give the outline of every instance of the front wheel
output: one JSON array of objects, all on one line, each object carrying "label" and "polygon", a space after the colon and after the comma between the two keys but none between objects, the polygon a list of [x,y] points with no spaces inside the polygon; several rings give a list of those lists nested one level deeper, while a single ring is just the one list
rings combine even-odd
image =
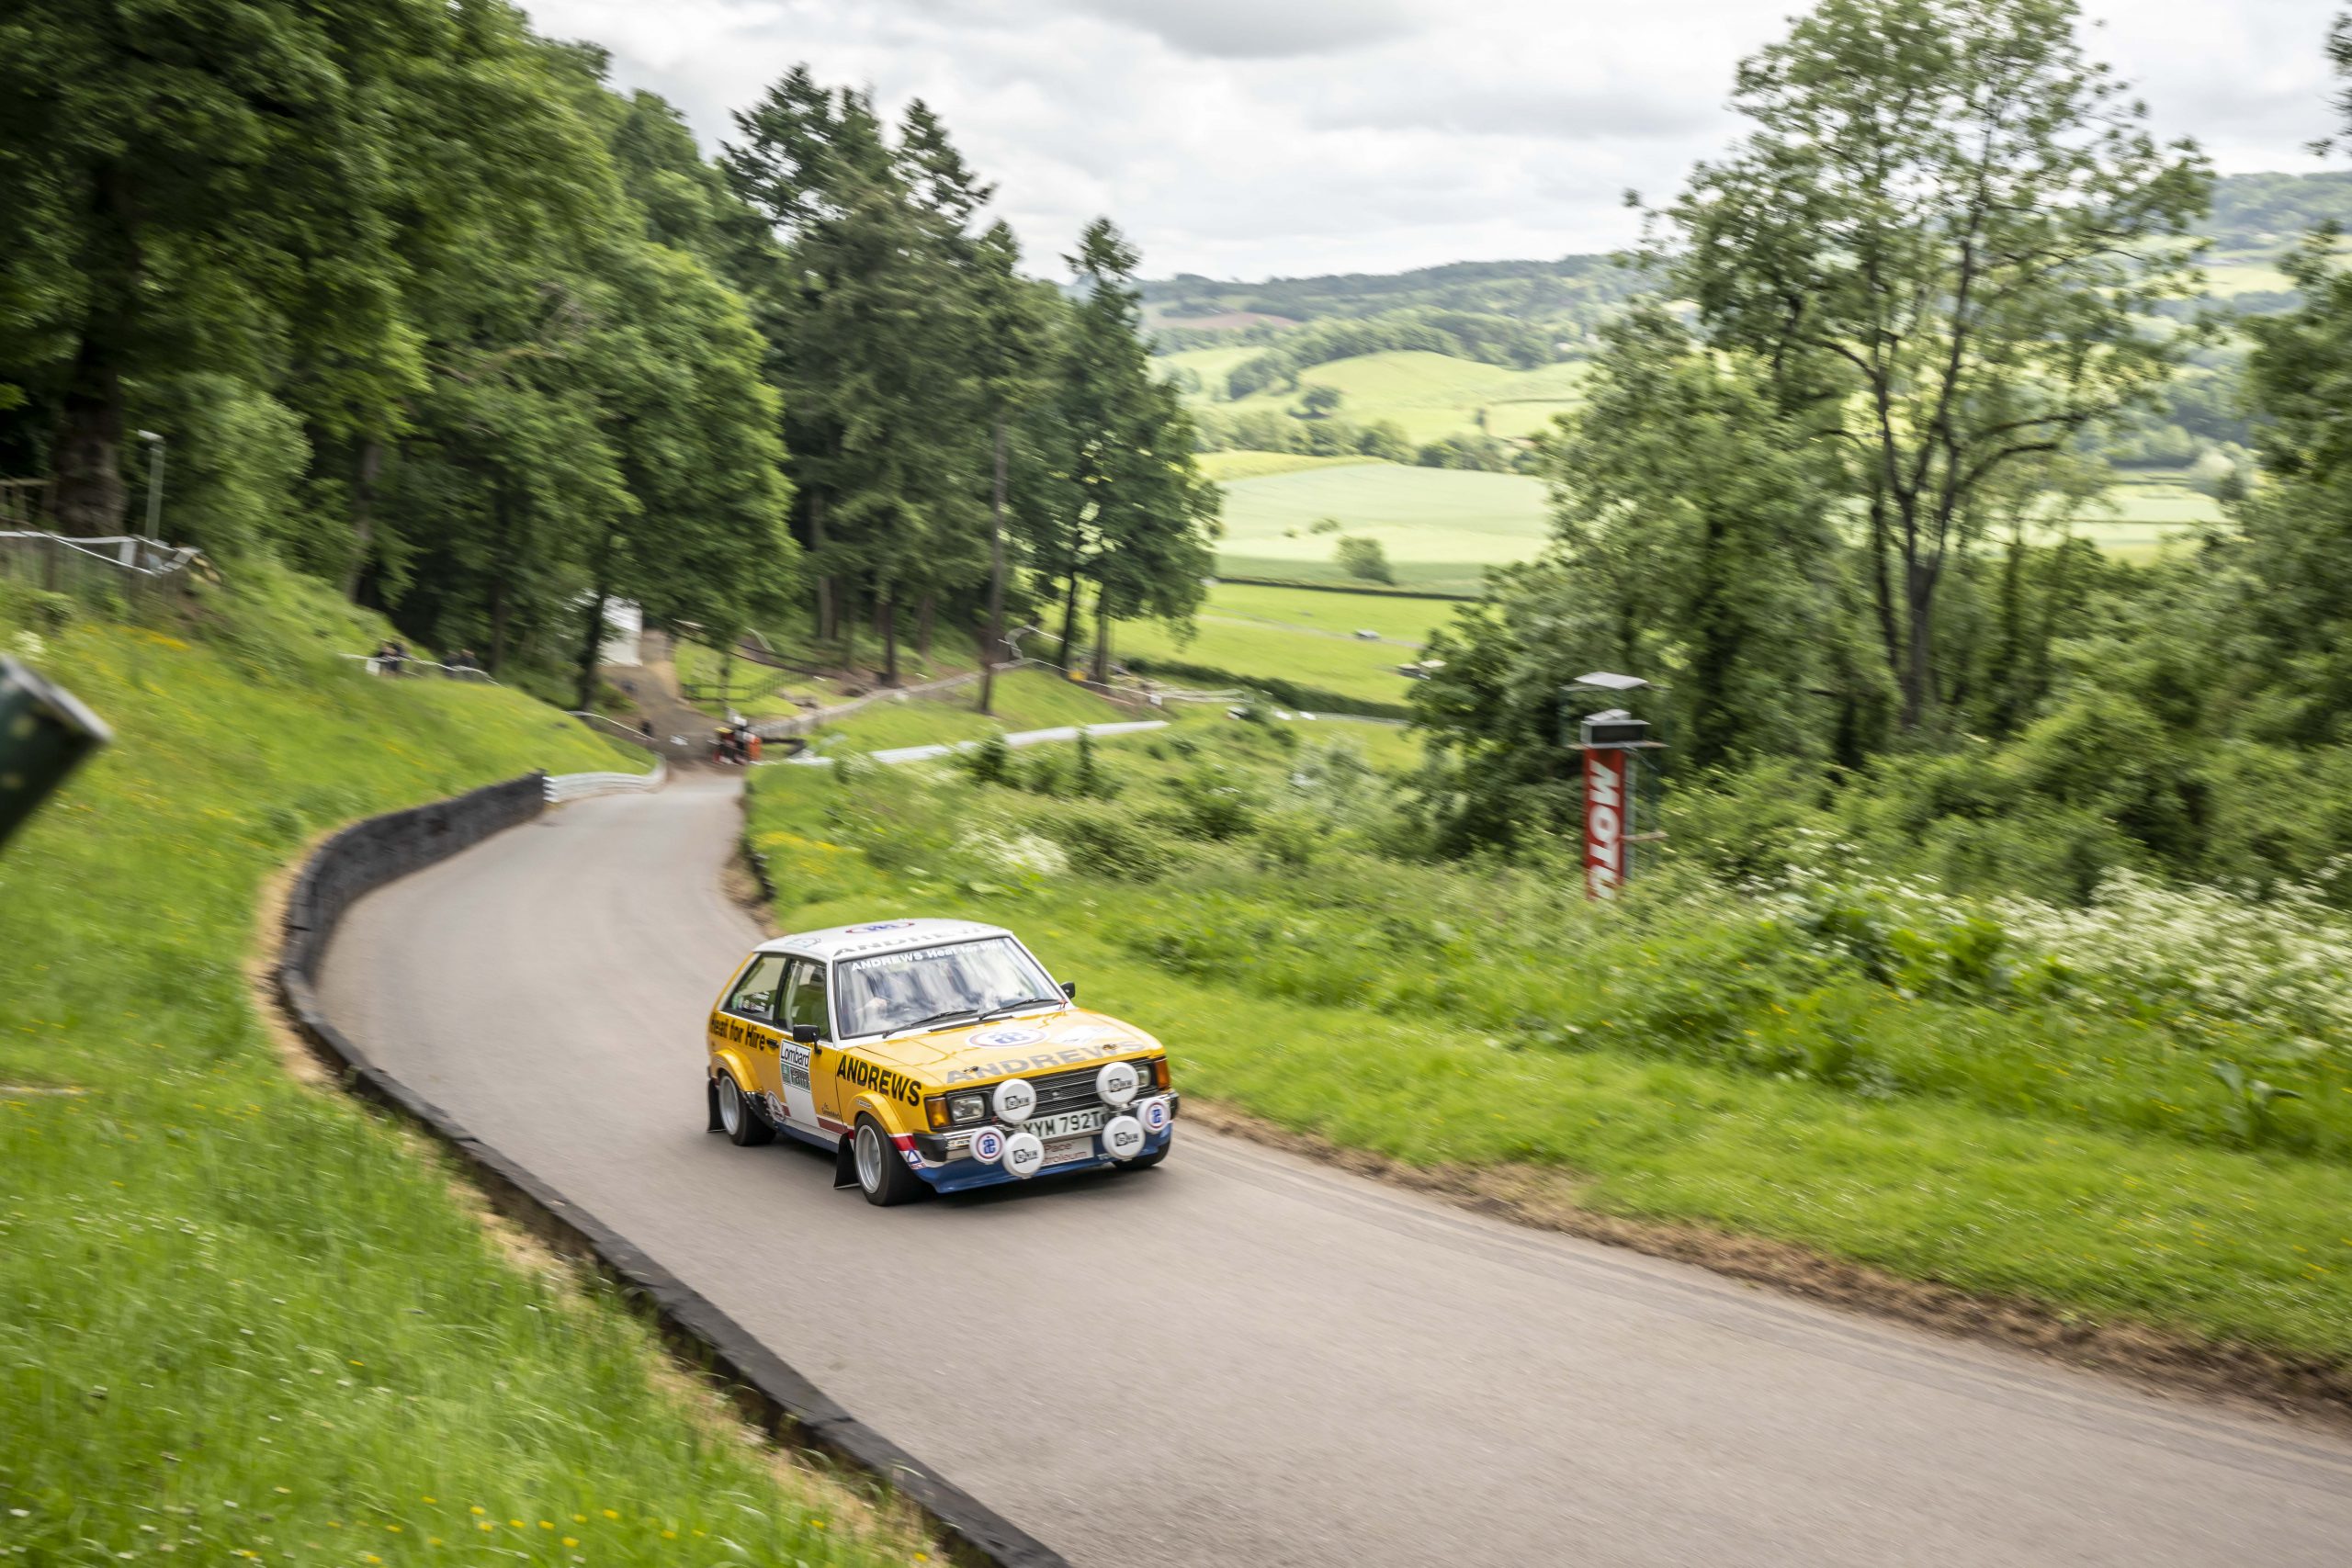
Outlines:
[{"label": "front wheel", "polygon": [[1158,1150],[1136,1157],[1125,1163],[1121,1168],[1131,1170],[1147,1169],[1157,1166],[1165,1160],[1173,1148],[1172,1129],[1168,1138]]},{"label": "front wheel", "polygon": [[868,1202],[879,1206],[890,1206],[912,1201],[927,1190],[925,1182],[906,1163],[890,1138],[871,1115],[860,1115],[854,1137],[854,1161],[859,1188]]},{"label": "front wheel", "polygon": [[742,1092],[730,1073],[722,1072],[716,1076],[720,1125],[733,1144],[741,1146],[758,1146],[772,1143],[775,1136],[775,1128]]}]

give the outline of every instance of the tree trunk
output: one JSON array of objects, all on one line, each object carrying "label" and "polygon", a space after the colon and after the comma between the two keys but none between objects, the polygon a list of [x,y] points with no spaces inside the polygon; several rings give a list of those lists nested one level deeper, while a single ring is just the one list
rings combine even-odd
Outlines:
[{"label": "tree trunk", "polygon": [[895,622],[895,585],[886,585],[879,594],[877,607],[877,631],[884,644],[884,666],[881,683],[889,687],[897,687],[899,683],[897,633]]},{"label": "tree trunk", "polygon": [[1904,578],[1906,621],[1901,683],[1903,696],[1902,727],[1908,733],[1919,729],[1935,700],[1933,660],[1933,611],[1935,575],[1932,570],[1914,565],[1907,568]]},{"label": "tree trunk", "polygon": [[1061,641],[1057,658],[1057,668],[1066,673],[1070,670],[1078,627],[1078,607],[1080,575],[1074,562],[1069,575]]},{"label": "tree trunk", "polygon": [[509,615],[504,564],[507,560],[508,503],[503,490],[493,499],[493,512],[497,522],[495,559],[499,563],[493,570],[490,584],[492,638],[488,670],[494,676],[503,669]]},{"label": "tree trunk", "polygon": [[981,642],[982,683],[978,709],[984,715],[991,714],[996,665],[1003,655],[1003,614],[1005,556],[1002,522],[1007,492],[1007,431],[1005,419],[998,418],[994,429],[993,482],[989,525],[990,573],[987,619]]},{"label": "tree trunk", "polygon": [[372,542],[372,520],[376,481],[379,475],[383,454],[382,442],[372,435],[364,440],[357,456],[353,500],[353,551],[340,587],[345,600],[356,600],[358,585],[368,563]]},{"label": "tree trunk", "polygon": [[1092,679],[1097,684],[1108,686],[1110,680],[1111,621],[1108,610],[1108,594],[1098,592],[1096,610],[1097,636],[1091,663]]},{"label": "tree trunk", "polygon": [[[833,579],[830,575],[821,573],[816,577],[816,635],[820,643],[831,644],[839,633]],[[811,554],[820,559],[826,542],[824,525],[824,497],[821,491],[811,491],[809,501]]]},{"label": "tree trunk", "polygon": [[508,620],[508,610],[505,581],[503,573],[493,576],[490,587],[492,636],[488,668],[493,676],[503,670]]},{"label": "tree trunk", "polygon": [[108,347],[85,333],[62,401],[51,466],[51,508],[57,530],[67,535],[99,536],[119,532],[127,491],[120,471],[120,446],[125,423],[120,373]]},{"label": "tree trunk", "polygon": [[597,688],[605,608],[610,595],[600,570],[591,597],[579,660],[575,705],[580,710],[592,709]]},{"label": "tree trunk", "polygon": [[935,593],[927,590],[920,598],[916,646],[918,653],[927,660],[931,655],[935,609]]}]

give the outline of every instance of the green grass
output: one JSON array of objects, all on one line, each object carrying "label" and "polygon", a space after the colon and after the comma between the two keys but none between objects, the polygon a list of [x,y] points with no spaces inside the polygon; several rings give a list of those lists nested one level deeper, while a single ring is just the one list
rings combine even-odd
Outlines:
[{"label": "green grass", "polygon": [[1287,577],[1306,581],[1345,581],[1347,576],[1335,562],[1333,536],[1307,531],[1322,517],[1336,517],[1345,532],[1379,540],[1401,585],[1452,591],[1476,591],[1487,567],[1525,559],[1538,552],[1548,536],[1544,485],[1532,477],[1368,463],[1271,475],[1227,483],[1219,570],[1234,575]]},{"label": "green grass", "polygon": [[[830,924],[912,907],[1007,923],[1100,1005],[1166,1040],[1185,1089],[1338,1142],[1419,1165],[1530,1166],[1561,1172],[1597,1212],[1758,1233],[1921,1279],[2302,1354],[2352,1354],[2352,1074],[2314,1062],[2278,1146],[2246,1146],[2203,1064],[2221,1021],[2147,999],[2126,1005],[2091,990],[1972,989],[1952,978],[1971,933],[1922,928],[1894,940],[1903,972],[1874,979],[1848,952],[1870,917],[1849,912],[1818,929],[1690,881],[1662,880],[1648,901],[1595,912],[1576,896],[1567,872],[1432,865],[1396,855],[1399,819],[1321,725],[1281,735],[1221,720],[1099,749],[1122,790],[1107,803],[978,784],[949,767],[759,779],[752,829],[793,902],[778,914],[795,925]],[[1051,875],[1009,874],[989,849],[1030,836],[1058,843],[1070,868]]]},{"label": "green grass", "polygon": [[[1529,434],[1547,423],[1555,413],[1575,406],[1589,366],[1583,361],[1566,361],[1522,371],[1428,351],[1392,350],[1346,358],[1305,369],[1300,375],[1301,385],[1326,385],[1341,391],[1340,416],[1358,423],[1394,422],[1416,446],[1477,429],[1483,413],[1488,433],[1507,438]],[[1251,355],[1233,350],[1215,349],[1165,357],[1161,365],[1189,364],[1201,372],[1209,390],[1200,400],[1233,412],[1292,410],[1300,394],[1279,388],[1264,389],[1235,402],[1223,399],[1224,375]]]},{"label": "green grass", "polygon": [[1197,462],[1203,476],[1218,482],[1266,477],[1270,475],[1368,463],[1377,459],[1360,457],[1318,457],[1301,454],[1247,451],[1221,451],[1198,454]]},{"label": "green grass", "polygon": [[[1243,678],[1279,678],[1306,686],[1384,703],[1405,702],[1408,682],[1397,673],[1397,665],[1418,657],[1420,644],[1454,606],[1445,602],[1218,583],[1196,619],[1196,635],[1184,643],[1160,623],[1124,623],[1115,633],[1114,648],[1121,653],[1225,670]],[[1394,641],[1359,640],[1352,634],[1368,629]]]},{"label": "green grass", "polygon": [[[278,582],[213,596],[198,632],[83,622],[40,630],[39,660],[112,723],[119,736],[0,856],[0,1490],[8,1540],[33,1562],[81,1563],[176,1549],[178,1561],[673,1562],[904,1562],[919,1540],[855,1524],[864,1506],[813,1476],[786,1484],[702,1392],[675,1392],[650,1326],[612,1301],[517,1269],[455,1193],[451,1166],[390,1122],[287,1076],[256,1014],[245,974],[262,881],[333,826],[527,771],[633,766],[571,720],[512,692],[435,680],[371,680],[330,652],[372,646],[384,628],[295,583]],[[0,598],[0,648],[25,652],[27,600]]]},{"label": "green grass", "polygon": [[978,682],[928,695],[888,698],[820,727],[820,737],[838,736],[858,750],[876,750],[947,741],[980,739],[990,733],[1024,731],[1072,725],[1118,722],[1136,717],[1134,712],[1060,676],[1051,670],[1023,669],[1001,675],[996,682],[993,716],[978,712]]}]

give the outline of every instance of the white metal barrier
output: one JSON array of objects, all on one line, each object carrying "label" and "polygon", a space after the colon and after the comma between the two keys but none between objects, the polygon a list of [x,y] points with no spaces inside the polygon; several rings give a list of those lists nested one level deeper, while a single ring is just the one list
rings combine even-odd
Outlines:
[{"label": "white metal barrier", "polygon": [[620,794],[649,793],[662,787],[668,776],[667,761],[657,759],[651,771],[644,774],[613,772],[552,774],[545,778],[547,803],[556,805],[594,796]]}]

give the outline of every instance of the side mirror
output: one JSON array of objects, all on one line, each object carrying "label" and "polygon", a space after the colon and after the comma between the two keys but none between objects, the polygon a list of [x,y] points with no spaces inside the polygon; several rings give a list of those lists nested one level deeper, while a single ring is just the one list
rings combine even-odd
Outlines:
[{"label": "side mirror", "polygon": [[819,1027],[812,1024],[796,1024],[791,1027],[791,1036],[795,1043],[805,1045],[819,1043],[822,1037]]},{"label": "side mirror", "polygon": [[1066,998],[1074,1000],[1078,993],[1078,983],[1074,981],[1069,981],[1062,984],[1061,990]]}]

